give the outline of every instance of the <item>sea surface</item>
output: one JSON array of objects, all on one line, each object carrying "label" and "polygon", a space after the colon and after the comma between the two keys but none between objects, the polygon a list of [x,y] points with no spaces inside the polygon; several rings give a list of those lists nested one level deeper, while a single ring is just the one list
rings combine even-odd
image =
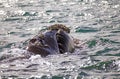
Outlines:
[{"label": "sea surface", "polygon": [[[0,79],[120,79],[120,0],[0,0]],[[72,53],[66,52],[65,54],[49,55],[48,56],[43,58],[39,55],[32,55],[28,58],[22,58],[24,57],[22,56],[27,54],[29,57],[29,52],[26,51],[26,47],[29,40],[42,30],[45,30],[45,28],[54,24],[63,24],[70,28],[72,30],[71,31],[70,35],[74,38],[79,39],[80,41],[79,47],[75,49],[74,53],[70,54]]]}]

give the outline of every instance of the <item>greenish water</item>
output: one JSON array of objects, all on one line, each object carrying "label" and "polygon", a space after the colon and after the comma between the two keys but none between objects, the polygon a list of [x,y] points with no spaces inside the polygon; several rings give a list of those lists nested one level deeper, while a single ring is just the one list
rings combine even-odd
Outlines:
[{"label": "greenish water", "polygon": [[[0,56],[0,78],[3,79],[59,79],[119,79],[120,77],[120,41],[120,1],[118,0],[0,0]],[[47,27],[54,24],[59,24],[63,24],[67,26],[71,29],[71,31],[70,35],[74,38],[76,38],[80,40],[80,48],[76,48],[74,52],[74,53],[71,54],[68,52],[64,54],[52,55],[46,56],[48,57],[43,58],[39,55],[31,55],[30,58],[21,58],[25,55],[29,55],[29,51],[28,53],[25,49],[29,39],[36,35],[39,31],[44,31],[46,27]]]}]

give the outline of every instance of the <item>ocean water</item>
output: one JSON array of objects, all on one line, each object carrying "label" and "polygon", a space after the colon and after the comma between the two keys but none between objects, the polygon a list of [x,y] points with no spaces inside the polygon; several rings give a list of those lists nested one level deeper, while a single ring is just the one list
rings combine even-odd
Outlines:
[{"label": "ocean water", "polygon": [[[0,0],[0,79],[55,79],[120,79],[120,0]],[[47,27],[54,24],[63,24],[70,28],[72,30],[71,31],[70,35],[74,38],[76,38],[80,40],[79,48],[76,48],[74,52],[72,54],[68,52],[64,54],[52,55],[48,55],[47,57],[43,58],[39,55],[33,55],[27,58],[22,57],[27,54],[29,56],[29,54],[25,49],[27,45],[29,39],[36,35],[39,31],[43,30]]]}]

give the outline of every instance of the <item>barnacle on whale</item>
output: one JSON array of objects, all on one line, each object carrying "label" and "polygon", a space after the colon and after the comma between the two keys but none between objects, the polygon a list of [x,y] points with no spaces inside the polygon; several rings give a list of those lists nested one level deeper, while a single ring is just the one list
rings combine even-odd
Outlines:
[{"label": "barnacle on whale", "polygon": [[64,25],[62,24],[53,24],[55,25],[50,25],[52,26],[48,27],[48,30],[57,30],[61,29],[66,32],[69,33],[70,33],[70,29]]}]

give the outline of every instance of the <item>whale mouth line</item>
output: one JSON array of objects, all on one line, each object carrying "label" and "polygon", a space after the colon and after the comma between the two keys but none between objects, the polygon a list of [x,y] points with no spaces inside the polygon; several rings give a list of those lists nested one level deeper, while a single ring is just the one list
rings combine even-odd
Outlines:
[{"label": "whale mouth line", "polygon": [[56,34],[57,43],[58,45],[59,51],[61,54],[65,53],[65,48],[64,44],[66,43],[65,40],[64,36],[61,34]]}]

